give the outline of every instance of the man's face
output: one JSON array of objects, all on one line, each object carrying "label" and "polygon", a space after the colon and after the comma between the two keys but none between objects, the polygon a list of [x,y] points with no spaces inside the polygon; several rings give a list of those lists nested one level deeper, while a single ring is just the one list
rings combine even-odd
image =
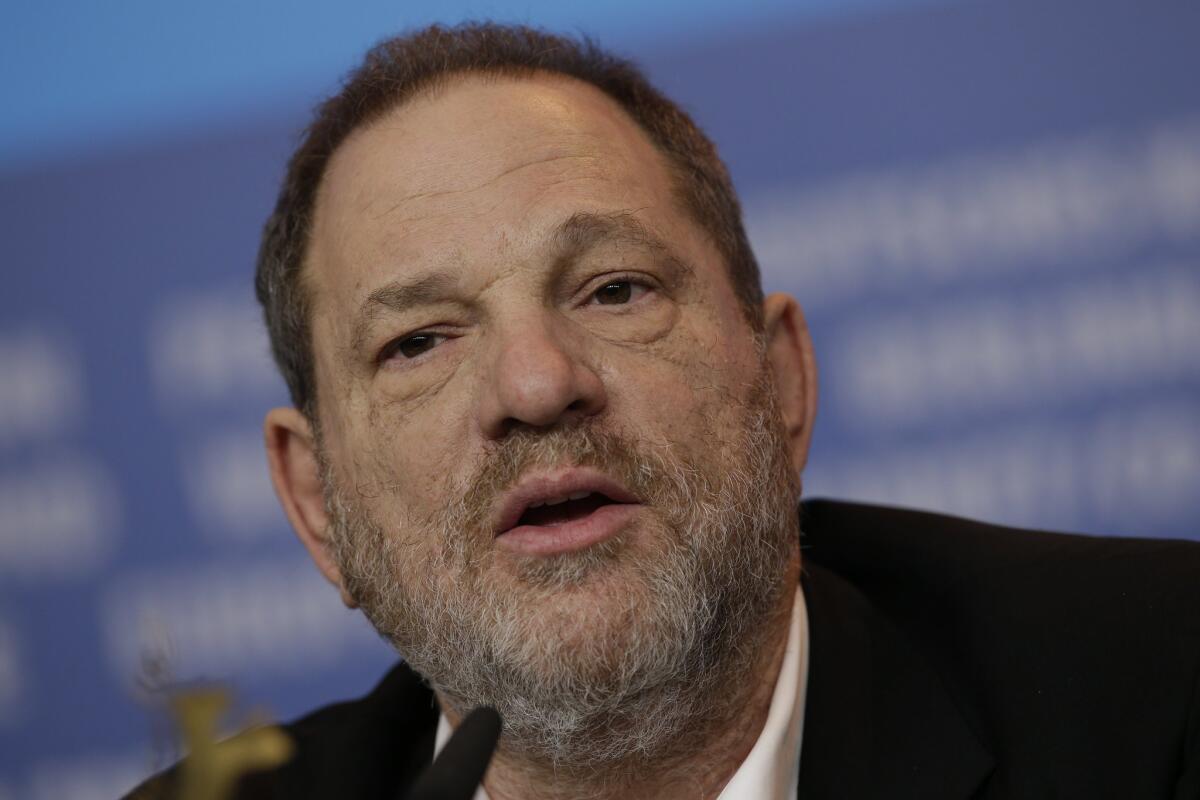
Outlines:
[{"label": "man's face", "polygon": [[[581,696],[651,688],[647,681],[694,681],[734,655],[713,652],[714,635],[741,635],[726,650],[745,649],[756,622],[780,600],[783,574],[795,558],[794,505],[797,487],[761,339],[752,335],[714,246],[681,207],[663,158],[630,119],[596,89],[565,79],[465,79],[410,103],[350,137],[333,157],[319,195],[306,278],[310,291],[325,491],[333,522],[328,536],[343,588],[451,702],[506,702],[506,730],[521,731],[521,713],[539,686]],[[614,708],[592,705],[588,721],[556,708],[560,739],[578,734]],[[490,684],[519,697],[480,698]],[[530,737],[550,722],[527,719]]]}]

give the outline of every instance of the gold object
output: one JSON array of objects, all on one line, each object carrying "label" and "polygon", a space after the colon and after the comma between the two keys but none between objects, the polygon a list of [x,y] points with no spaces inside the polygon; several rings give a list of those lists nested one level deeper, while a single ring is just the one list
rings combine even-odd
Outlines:
[{"label": "gold object", "polygon": [[171,699],[172,710],[179,724],[188,754],[180,764],[177,800],[227,800],[238,780],[245,773],[279,766],[289,759],[295,749],[291,740],[279,727],[266,725],[252,727],[224,740],[217,740],[219,720],[231,705],[228,691],[216,688],[206,688],[179,694]]}]

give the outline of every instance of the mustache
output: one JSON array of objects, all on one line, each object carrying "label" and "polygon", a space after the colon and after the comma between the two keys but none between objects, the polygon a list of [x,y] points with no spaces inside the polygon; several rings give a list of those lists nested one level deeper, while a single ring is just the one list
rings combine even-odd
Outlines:
[{"label": "mustache", "polygon": [[466,478],[446,487],[446,503],[419,516],[408,511],[406,521],[397,526],[383,525],[363,513],[360,501],[397,490],[385,484],[356,484],[349,494],[340,487],[328,460],[317,451],[327,510],[334,522],[329,532],[334,547],[344,550],[351,546],[350,538],[371,536],[386,550],[429,550],[431,543],[438,566],[481,564],[492,545],[491,517],[499,496],[532,470],[560,467],[589,467],[599,470],[642,499],[646,505],[661,508],[675,505],[664,501],[675,491],[686,490],[686,481],[698,472],[695,466],[667,452],[667,446],[651,446],[623,433],[613,431],[594,420],[581,420],[570,425],[544,429],[516,428],[503,439],[487,444],[477,466]]},{"label": "mustache", "polygon": [[448,510],[463,528],[473,531],[486,529],[497,498],[530,471],[563,467],[590,467],[601,471],[650,504],[663,495],[672,472],[679,477],[695,472],[693,467],[665,457],[655,448],[623,434],[606,429],[593,421],[583,421],[572,425],[547,429],[520,429],[512,431],[504,440],[490,444],[478,466],[456,494],[460,499]]}]

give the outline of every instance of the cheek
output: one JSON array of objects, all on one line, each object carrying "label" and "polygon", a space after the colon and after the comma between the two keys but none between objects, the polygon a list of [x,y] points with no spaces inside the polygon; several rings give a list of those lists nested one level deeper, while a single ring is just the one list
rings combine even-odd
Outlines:
[{"label": "cheek", "polygon": [[455,403],[454,395],[462,381],[458,377],[469,370],[471,354],[478,344],[478,338],[472,331],[455,335],[424,355],[417,363],[406,363],[400,359],[381,365],[374,375],[367,375],[363,382],[364,390],[370,394],[369,402],[381,418],[386,416],[399,420],[422,417],[432,406],[443,410]]},{"label": "cheek", "polygon": [[629,424],[640,436],[663,440],[664,444],[685,447],[688,451],[701,455],[736,416],[744,401],[749,385],[741,358],[726,349],[720,337],[703,337],[701,333],[678,326],[671,335],[640,352],[628,363],[613,366],[608,380],[616,418]]},{"label": "cheek", "polygon": [[407,520],[425,517],[438,505],[445,505],[450,478],[460,471],[462,447],[451,440],[454,432],[447,420],[461,419],[459,414],[406,413],[394,403],[355,392],[347,403],[328,414],[331,431],[327,442],[340,482],[371,510],[373,517],[394,527]]},{"label": "cheek", "polygon": [[597,339],[615,346],[639,349],[653,348],[660,342],[669,337],[681,321],[681,310],[679,305],[664,298],[651,296],[639,299],[637,307],[626,313],[607,313],[598,309],[592,311],[590,320],[586,316],[582,325]]}]

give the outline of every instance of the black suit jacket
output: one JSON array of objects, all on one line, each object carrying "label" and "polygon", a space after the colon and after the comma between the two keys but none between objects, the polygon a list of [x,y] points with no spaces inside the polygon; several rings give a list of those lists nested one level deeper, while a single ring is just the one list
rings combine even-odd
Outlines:
[{"label": "black suit jacket", "polygon": [[[810,628],[809,678],[799,779],[801,800],[872,798],[939,800],[1026,798],[1200,799],[1200,545],[1183,542],[1085,537],[1014,530],[932,514],[824,501],[802,503],[803,584]],[[299,746],[291,764],[243,780],[239,798],[397,798],[431,759],[439,712],[431,692],[403,663],[392,670],[371,694],[360,700],[329,706],[285,727]],[[170,773],[151,786],[169,786]]]}]

